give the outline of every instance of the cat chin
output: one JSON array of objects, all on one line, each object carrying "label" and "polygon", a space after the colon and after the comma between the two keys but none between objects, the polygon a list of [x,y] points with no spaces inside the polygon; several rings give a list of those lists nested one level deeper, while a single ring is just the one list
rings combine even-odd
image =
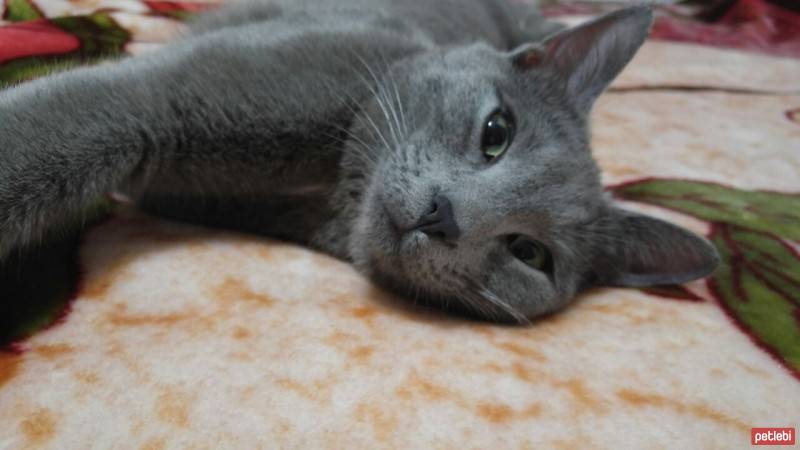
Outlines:
[{"label": "cat chin", "polygon": [[364,273],[374,278],[385,280],[392,280],[391,285],[408,288],[410,286],[424,285],[429,289],[431,280],[421,280],[421,261],[442,257],[441,253],[444,249],[444,244],[440,244],[421,232],[417,231],[402,233],[398,232],[388,221],[375,218],[363,231],[355,241],[361,244],[356,248],[351,247],[353,263]]},{"label": "cat chin", "polygon": [[422,257],[438,259],[446,257],[446,252],[455,246],[431,237],[419,230],[402,231],[394,224],[387,211],[381,211],[372,221],[369,233],[373,247],[377,247],[377,253],[389,260],[392,266],[398,263],[405,267],[412,266],[417,259]]}]

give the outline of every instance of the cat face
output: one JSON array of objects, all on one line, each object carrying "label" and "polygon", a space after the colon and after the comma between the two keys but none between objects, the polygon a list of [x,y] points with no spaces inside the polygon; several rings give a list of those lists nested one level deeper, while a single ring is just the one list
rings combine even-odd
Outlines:
[{"label": "cat face", "polygon": [[586,121],[592,102],[630,59],[645,37],[650,21],[649,10],[635,7],[554,36],[545,42],[504,53],[480,44],[423,54],[392,69],[359,121],[362,133],[376,155],[349,244],[353,262],[379,280],[415,296],[495,320],[521,322],[562,307],[581,290],[596,284],[639,285],[681,282],[707,274],[717,263],[713,248],[702,239],[667,223],[614,208],[604,195],[596,165],[590,154]]}]

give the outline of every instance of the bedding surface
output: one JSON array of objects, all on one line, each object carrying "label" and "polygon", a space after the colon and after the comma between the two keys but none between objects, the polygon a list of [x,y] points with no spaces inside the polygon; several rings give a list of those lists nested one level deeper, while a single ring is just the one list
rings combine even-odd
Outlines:
[{"label": "bedding surface", "polygon": [[[753,25],[759,45],[713,38],[721,27],[742,27],[729,19],[699,21],[683,8],[663,7],[653,37],[596,106],[593,115],[593,144],[608,190],[628,208],[651,213],[711,237],[724,262],[712,277],[679,287],[595,290],[580,297],[572,308],[524,327],[499,326],[450,317],[379,290],[345,263],[294,245],[257,237],[168,222],[120,205],[112,216],[95,224],[72,248],[45,255],[29,285],[43,287],[26,298],[0,299],[6,341],[0,355],[0,448],[460,448],[749,448],[751,427],[800,427],[800,61],[792,51],[799,35],[766,35]],[[212,5],[138,0],[5,0],[0,31],[0,84],[18,83],[61,66],[91,63],[102,57],[151,51],[180,32],[183,18]],[[547,12],[574,23],[609,7],[599,4],[557,4]],[[756,5],[778,18],[795,13],[768,2],[748,2]]]}]

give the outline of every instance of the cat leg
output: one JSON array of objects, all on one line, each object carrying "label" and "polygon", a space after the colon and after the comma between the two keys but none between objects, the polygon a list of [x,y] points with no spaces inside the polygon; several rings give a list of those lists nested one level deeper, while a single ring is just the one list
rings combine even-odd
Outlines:
[{"label": "cat leg", "polygon": [[142,170],[147,159],[146,150],[156,148],[163,139],[154,133],[152,123],[163,118],[167,111],[157,94],[143,86],[146,81],[131,73],[119,78],[116,70],[105,67],[82,69],[27,83],[0,93],[0,260],[13,249],[40,241],[46,235],[82,223],[89,208],[106,197],[107,193],[131,179]]},{"label": "cat leg", "polygon": [[[152,54],[97,66],[80,68],[39,79],[0,92],[0,260],[14,249],[37,243],[44,237],[81,223],[89,210],[110,192],[121,189],[134,191],[147,182],[150,173],[168,158],[202,158],[195,140],[209,137],[201,132],[210,123],[218,123],[216,132],[225,133],[223,127],[232,120],[222,104],[226,100],[246,108],[248,102],[236,97],[245,93],[226,85],[236,82],[219,67],[235,67],[240,62],[234,58],[224,61],[220,55],[224,53],[214,42],[199,46],[189,40],[179,45]],[[240,75],[246,77],[253,75],[241,69]],[[176,154],[183,148],[186,154]]]},{"label": "cat leg", "polygon": [[[351,59],[354,51],[373,59],[375,54],[406,53],[413,47],[401,47],[393,35],[360,36],[325,30],[313,39],[291,39],[276,35],[281,27],[290,38],[294,32],[287,26],[267,29],[233,28],[228,32],[210,33],[181,41],[161,51],[100,66],[81,68],[32,81],[0,92],[0,259],[15,247],[26,245],[72,221],[80,221],[88,208],[111,191],[123,190],[135,196],[151,187],[166,196],[180,184],[179,192],[206,198],[210,195],[262,195],[271,185],[292,186],[296,179],[322,179],[338,158],[327,142],[317,141],[348,124],[348,99],[365,95],[367,87],[352,81],[359,65]],[[326,67],[327,71],[308,71],[311,65]],[[341,92],[348,86],[358,86],[358,91]],[[332,122],[337,128],[323,128]],[[285,169],[300,166],[302,171]]]}]

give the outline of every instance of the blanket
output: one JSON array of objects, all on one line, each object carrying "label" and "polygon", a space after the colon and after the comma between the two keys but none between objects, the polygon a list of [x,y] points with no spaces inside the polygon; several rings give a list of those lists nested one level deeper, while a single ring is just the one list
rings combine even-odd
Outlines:
[{"label": "blanket", "polygon": [[[717,2],[716,10],[675,3],[661,6],[652,38],[594,108],[592,143],[609,192],[628,208],[661,217],[708,236],[720,252],[723,264],[711,277],[688,284],[643,290],[604,289],[587,292],[565,311],[519,328],[458,319],[414,304],[378,288],[345,263],[300,247],[264,238],[169,222],[123,206],[82,235],[48,246],[30,260],[31,273],[0,273],[0,281],[16,294],[0,300],[0,448],[520,448],[748,448],[753,427],[798,427],[800,423],[800,75],[798,17],[790,2]],[[0,31],[0,84],[11,85],[53,71],[120,55],[151,51],[181,32],[183,19],[212,5],[144,0],[5,0]],[[567,22],[577,22],[612,6],[595,2],[551,5],[545,12]]]}]

